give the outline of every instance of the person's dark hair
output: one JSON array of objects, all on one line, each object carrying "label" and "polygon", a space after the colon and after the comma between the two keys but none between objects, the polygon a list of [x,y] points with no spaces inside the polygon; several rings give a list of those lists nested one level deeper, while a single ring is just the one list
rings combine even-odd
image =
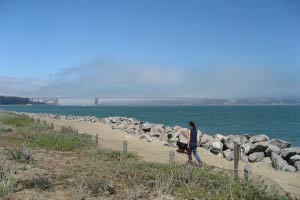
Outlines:
[{"label": "person's dark hair", "polygon": [[190,121],[189,124],[189,126],[196,130],[196,127],[194,122],[192,121]]}]

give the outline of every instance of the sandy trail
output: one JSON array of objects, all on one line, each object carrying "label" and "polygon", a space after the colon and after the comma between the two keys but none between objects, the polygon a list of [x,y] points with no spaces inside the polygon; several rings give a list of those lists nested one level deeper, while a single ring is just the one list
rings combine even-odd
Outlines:
[{"label": "sandy trail", "polygon": [[[128,147],[128,151],[132,151],[137,153],[147,161],[154,162],[169,163],[169,152],[174,150],[175,154],[176,162],[183,163],[187,161],[187,155],[175,152],[177,148],[167,147],[153,142],[149,142],[142,140],[137,136],[129,135],[122,131],[113,129],[109,125],[99,122],[93,123],[89,122],[65,120],[61,120],[41,119],[47,121],[48,124],[53,123],[55,128],[59,129],[62,126],[70,126],[76,129],[78,129],[79,133],[84,133],[94,135],[98,134],[99,138],[99,144],[102,147],[117,150],[122,150],[123,146],[123,141],[127,139]],[[239,162],[240,176],[243,176],[242,169],[243,171],[245,165],[251,165],[253,176],[263,176],[266,180],[270,179],[278,184],[287,192],[291,193],[294,198],[300,199],[300,173],[290,173],[277,171],[271,167],[256,163],[247,163]],[[204,149],[198,148],[199,155],[204,162],[209,165],[221,168],[229,169],[233,169],[233,161],[228,161],[222,157],[215,156],[208,152]]]}]

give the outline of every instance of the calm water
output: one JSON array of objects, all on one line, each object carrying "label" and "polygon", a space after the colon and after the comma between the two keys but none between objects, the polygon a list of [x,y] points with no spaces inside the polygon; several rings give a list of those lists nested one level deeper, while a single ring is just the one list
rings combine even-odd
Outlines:
[{"label": "calm water", "polygon": [[194,120],[198,126],[199,129],[210,134],[220,133],[225,134],[236,134],[240,133],[257,134],[262,133],[266,134],[271,138],[278,138],[290,141],[296,146],[299,146],[300,142],[300,106],[176,106],[172,107],[162,106],[155,107],[147,106],[142,107],[136,106],[129,107],[125,106],[98,106],[100,107],[88,106],[85,107],[81,106],[0,106],[0,109],[38,113],[48,113],[68,115],[91,115],[99,117],[120,116],[133,117],[146,122],[159,123],[172,126],[177,125],[186,126],[189,120]]}]

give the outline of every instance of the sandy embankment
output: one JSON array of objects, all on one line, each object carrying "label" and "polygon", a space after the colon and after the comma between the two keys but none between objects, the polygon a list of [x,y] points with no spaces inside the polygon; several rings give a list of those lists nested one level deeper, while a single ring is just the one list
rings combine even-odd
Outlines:
[{"label": "sandy embankment", "polygon": [[[46,120],[48,124],[53,123],[55,128],[59,129],[62,126],[70,126],[76,129],[78,129],[79,133],[86,133],[94,136],[98,134],[100,139],[98,144],[103,147],[111,149],[120,150],[123,148],[122,144],[125,139],[128,143],[128,150],[138,153],[145,161],[168,163],[169,161],[169,152],[177,150],[174,148],[168,147],[142,140],[137,136],[128,135],[120,130],[112,129],[109,125],[98,122],[94,123],[83,121],[59,120],[53,120],[46,118],[40,120]],[[277,171],[273,168],[269,166],[266,166],[260,163],[247,163],[239,162],[240,176],[243,176],[243,170],[245,165],[251,165],[253,176],[261,176],[267,179],[270,179],[278,184],[286,191],[292,194],[296,198],[300,199],[300,173],[292,173]],[[227,161],[225,158],[216,156],[211,154],[204,149],[199,148],[198,151],[202,159],[206,164],[220,168],[233,169],[233,161]],[[187,161],[186,155],[175,152],[176,162],[183,163]]]}]

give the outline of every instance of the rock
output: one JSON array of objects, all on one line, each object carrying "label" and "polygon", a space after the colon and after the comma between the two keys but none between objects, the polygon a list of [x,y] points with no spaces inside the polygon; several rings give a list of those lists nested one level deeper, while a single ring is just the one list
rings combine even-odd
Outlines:
[{"label": "rock", "polygon": [[205,134],[202,134],[201,141],[200,142],[200,146],[204,147],[205,145],[205,144],[209,143],[213,141],[213,137],[209,135]]},{"label": "rock", "polygon": [[297,171],[300,171],[300,161],[296,161],[294,164],[295,168],[296,166]]},{"label": "rock", "polygon": [[173,127],[173,129],[176,133],[179,129],[183,128],[177,125]]},{"label": "rock", "polygon": [[251,145],[249,153],[250,154],[257,152],[264,152],[268,147],[268,143],[266,142],[258,142],[256,143]]},{"label": "rock", "polygon": [[161,124],[155,124],[153,130],[158,133],[164,133],[165,131],[165,129],[163,125]]},{"label": "rock", "polygon": [[222,152],[223,147],[223,143],[219,141],[213,141],[212,143],[211,141],[209,148],[210,152],[215,153],[213,154],[217,154],[221,152]]},{"label": "rock", "polygon": [[142,131],[146,133],[150,132],[151,130],[151,126],[148,124],[143,124],[142,127]]},{"label": "rock", "polygon": [[271,168],[272,164],[272,161],[270,157],[265,157],[262,161],[258,163],[260,166],[270,166]]},{"label": "rock", "polygon": [[298,154],[299,156],[300,152],[300,147],[293,147],[289,148],[285,148],[280,150],[280,154],[283,155],[281,156],[287,160],[291,157]]},{"label": "rock", "polygon": [[157,132],[150,132],[150,136],[153,137],[157,137],[157,138],[161,136],[161,133]]},{"label": "rock", "polygon": [[261,134],[262,135],[258,135],[252,136],[249,140],[249,142],[254,143],[268,141],[269,140],[268,136]]},{"label": "rock", "polygon": [[175,136],[184,135],[186,136],[188,131],[189,130],[185,128],[181,128],[179,129],[175,132]]},{"label": "rock", "polygon": [[224,136],[220,134],[216,134],[215,136],[215,140],[222,141],[224,140],[225,136]]},{"label": "rock", "polygon": [[248,156],[243,152],[242,151],[240,157],[241,161],[242,161],[246,163],[250,162],[249,161]]},{"label": "rock", "polygon": [[283,140],[277,139],[271,139],[269,143],[278,147],[281,149],[285,148],[289,148],[291,147],[291,143]]},{"label": "rock", "polygon": [[150,135],[145,135],[145,138],[147,142],[152,142],[153,140]]},{"label": "rock", "polygon": [[243,150],[246,155],[248,155],[250,151],[251,145],[253,144],[249,143],[246,143],[241,145],[241,149]]},{"label": "rock", "polygon": [[290,163],[288,164],[294,165],[295,162],[300,161],[300,155],[295,155],[291,157],[290,157],[288,161]]},{"label": "rock", "polygon": [[294,172],[296,171],[296,168],[295,167],[290,165],[280,156],[274,153],[273,152],[271,157],[272,161],[272,166],[277,170],[283,171]]},{"label": "rock", "polygon": [[200,144],[202,136],[202,132],[199,130],[197,130],[197,138],[198,146],[200,146]]},{"label": "rock", "polygon": [[233,151],[229,149],[228,149],[224,151],[223,152],[223,157],[227,159],[229,161],[233,160]]},{"label": "rock", "polygon": [[265,158],[264,153],[265,152],[257,152],[250,154],[248,158],[249,161],[252,162],[259,162],[263,160]]},{"label": "rock", "polygon": [[234,144],[235,142],[241,145],[242,144],[249,142],[248,141],[248,140],[245,136],[241,135],[231,135],[224,137],[223,142],[224,140],[224,150],[229,149],[234,149]]},{"label": "rock", "polygon": [[280,148],[277,146],[270,144],[269,144],[267,149],[265,151],[265,156],[270,157],[271,157],[272,153],[280,154],[278,153],[280,153]]},{"label": "rock", "polygon": [[178,140],[180,142],[187,144],[187,138],[183,135],[179,135]]},{"label": "rock", "polygon": [[227,150],[228,149],[233,150],[234,148],[234,143],[230,141],[226,142],[228,141],[225,141],[224,146],[224,148],[222,149]]}]

